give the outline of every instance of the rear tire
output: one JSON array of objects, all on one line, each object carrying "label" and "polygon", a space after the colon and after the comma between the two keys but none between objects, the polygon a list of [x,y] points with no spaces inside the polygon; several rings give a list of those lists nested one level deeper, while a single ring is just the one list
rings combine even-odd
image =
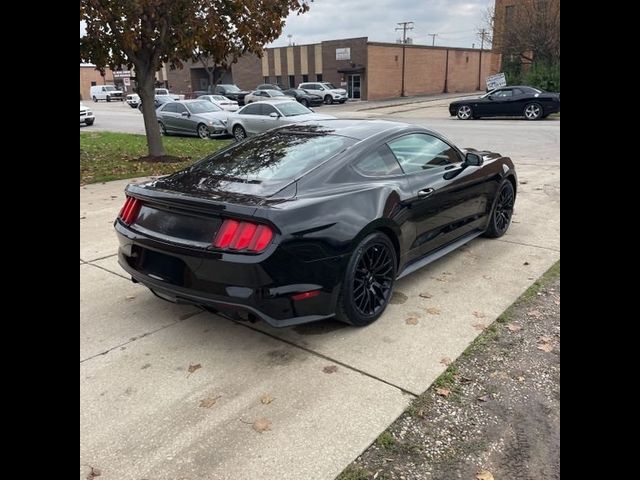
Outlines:
[{"label": "rear tire", "polygon": [[327,104],[332,104],[333,102],[333,97],[330,95],[326,95],[324,98],[324,103]]},{"label": "rear tire", "polygon": [[347,265],[341,292],[339,296],[336,311],[336,318],[341,321],[359,327],[369,325],[379,318],[384,312],[391,296],[396,275],[397,262],[395,249],[389,238],[381,232],[374,232],[363,239],[355,249]]},{"label": "rear tire", "polygon": [[525,106],[524,111],[524,115],[527,120],[538,120],[542,118],[543,112],[542,106],[537,103],[530,103]]},{"label": "rear tire", "polygon": [[456,114],[458,119],[463,120],[468,120],[472,118],[473,118],[473,112],[470,106],[465,104],[466,105],[460,105],[457,110]]},{"label": "rear tire", "polygon": [[106,96],[106,100],[107,102],[111,102],[111,98],[110,96]]},{"label": "rear tire", "polygon": [[97,96],[93,96],[92,98],[94,103],[97,103],[98,101],[96,97]]},{"label": "rear tire", "polygon": [[489,225],[483,236],[490,238],[498,238],[504,235],[508,229],[511,222],[515,200],[515,192],[511,181],[505,180],[499,188],[493,208],[489,221]]},{"label": "rear tire", "polygon": [[306,107],[308,107],[308,101],[305,99],[301,99],[300,102],[300,104]]},{"label": "rear tire", "polygon": [[235,125],[232,130],[233,135],[235,139],[239,142],[243,141],[247,137],[245,129],[240,125]]}]

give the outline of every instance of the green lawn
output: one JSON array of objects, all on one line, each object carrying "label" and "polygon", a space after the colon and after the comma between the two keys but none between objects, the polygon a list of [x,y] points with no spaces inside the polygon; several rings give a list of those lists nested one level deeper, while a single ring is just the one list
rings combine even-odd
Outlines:
[{"label": "green lawn", "polygon": [[174,137],[163,137],[163,142],[167,155],[180,157],[183,161],[172,163],[140,162],[138,159],[148,154],[145,136],[131,134],[108,132],[81,132],[80,137],[80,185],[135,177],[167,174],[178,170],[229,144],[231,140],[206,140],[198,138]]}]

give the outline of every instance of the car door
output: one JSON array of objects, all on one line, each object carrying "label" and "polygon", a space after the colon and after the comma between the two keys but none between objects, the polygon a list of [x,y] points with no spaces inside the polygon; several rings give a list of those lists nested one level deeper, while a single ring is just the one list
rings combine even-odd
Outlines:
[{"label": "car door", "polygon": [[177,107],[178,103],[171,102],[159,107],[161,108],[159,110],[160,116],[159,120],[164,124],[166,131],[173,133],[178,132],[178,128],[176,119]]},{"label": "car door", "polygon": [[513,97],[513,88],[503,88],[491,95],[488,105],[490,108],[489,114],[495,116],[507,116],[512,115],[512,111],[514,106]]},{"label": "car door", "polygon": [[246,106],[242,109],[242,113],[238,114],[239,120],[240,121],[236,122],[241,124],[249,136],[258,133],[258,130],[260,119],[261,104],[251,104]]},{"label": "car door", "polygon": [[175,103],[176,107],[175,120],[175,127],[177,132],[182,133],[193,133],[197,130],[193,120],[191,119],[191,115],[186,106],[179,103]]},{"label": "car door", "polygon": [[525,104],[530,101],[530,95],[526,94],[522,89],[516,88],[512,88],[513,94],[510,100],[509,105],[508,114],[515,116],[523,115]]},{"label": "car door", "polygon": [[275,127],[279,126],[280,122],[280,117],[274,117],[269,116],[273,113],[280,115],[279,113],[273,105],[266,103],[259,104],[260,107],[259,122],[258,126],[259,132],[262,132]]},{"label": "car door", "polygon": [[387,143],[407,177],[413,196],[405,202],[410,206],[410,220],[415,226],[416,237],[411,249],[411,257],[417,258],[433,251],[478,228],[486,222],[487,199],[486,182],[480,167],[470,166],[463,168],[463,154],[441,138],[425,133],[413,133],[399,136]]}]

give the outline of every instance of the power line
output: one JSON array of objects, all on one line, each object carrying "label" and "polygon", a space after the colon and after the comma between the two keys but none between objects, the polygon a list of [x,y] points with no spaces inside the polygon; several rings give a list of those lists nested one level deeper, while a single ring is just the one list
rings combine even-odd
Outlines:
[{"label": "power line", "polygon": [[436,45],[435,44],[435,37],[439,34],[429,34],[427,35],[432,37],[432,46]]},{"label": "power line", "polygon": [[395,31],[402,30],[403,32],[402,43],[403,47],[402,52],[402,77],[401,92],[401,96],[404,97],[405,95],[405,54],[406,44],[407,40],[406,35],[407,30],[412,30],[413,28],[414,22],[398,22],[397,24],[403,26],[400,28],[396,28]]}]

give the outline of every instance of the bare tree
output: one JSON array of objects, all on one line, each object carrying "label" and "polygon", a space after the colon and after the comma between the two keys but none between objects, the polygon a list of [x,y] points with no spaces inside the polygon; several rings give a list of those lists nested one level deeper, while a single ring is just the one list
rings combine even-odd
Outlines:
[{"label": "bare tree", "polygon": [[481,26],[477,28],[476,37],[482,41],[483,33],[484,30],[484,44],[485,48],[491,48],[493,44],[493,40],[495,17],[495,10],[494,6],[488,6],[482,13],[482,22]]}]

